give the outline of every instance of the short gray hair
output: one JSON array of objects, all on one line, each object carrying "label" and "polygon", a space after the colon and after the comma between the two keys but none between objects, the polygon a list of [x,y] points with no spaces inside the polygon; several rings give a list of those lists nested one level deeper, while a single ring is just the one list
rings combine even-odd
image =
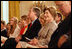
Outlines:
[{"label": "short gray hair", "polygon": [[33,11],[35,12],[37,17],[39,18],[41,10],[39,10],[41,9],[37,7],[33,7]]}]

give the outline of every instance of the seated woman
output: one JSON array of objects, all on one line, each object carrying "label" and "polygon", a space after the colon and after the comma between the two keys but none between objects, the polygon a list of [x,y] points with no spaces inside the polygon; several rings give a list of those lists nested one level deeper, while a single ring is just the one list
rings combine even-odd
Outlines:
[{"label": "seated woman", "polygon": [[[47,46],[50,40],[51,36],[56,29],[57,27],[57,25],[54,19],[56,16],[56,10],[52,7],[48,7],[50,8],[46,8],[44,11],[44,17],[46,22],[45,22],[44,26],[43,26],[38,34],[38,37],[33,39],[34,40],[30,40],[32,41],[27,43],[38,47],[40,48],[47,47],[49,46]],[[22,46],[27,46],[24,44],[25,45],[21,45],[21,43],[17,43],[19,44],[15,47],[18,48],[25,48]]]},{"label": "seated woman", "polygon": [[[8,34],[9,38],[11,38],[12,37],[14,33],[16,33],[17,29],[16,31],[17,27],[18,29],[17,22],[18,21],[16,17],[13,17],[10,19],[10,23],[9,21],[11,29],[10,30]],[[18,34],[16,34],[16,35],[17,35]]]},{"label": "seated woman", "polygon": [[[13,35],[17,25],[17,18],[16,17],[12,17],[10,20],[10,27],[11,27],[9,32],[7,34],[8,38],[9,37],[6,41],[10,39],[11,35]],[[6,43],[2,46],[5,47],[5,45],[8,43]]]},{"label": "seated woman", "polygon": [[[10,29],[6,31],[8,32],[7,35],[9,38],[6,40],[4,45],[3,46],[7,44],[6,41],[9,40],[16,31],[15,30],[17,26],[17,18],[16,17],[12,17],[10,20],[10,28],[7,29]],[[13,37],[15,37],[14,35]],[[17,34],[16,33],[16,35],[17,35]]]}]

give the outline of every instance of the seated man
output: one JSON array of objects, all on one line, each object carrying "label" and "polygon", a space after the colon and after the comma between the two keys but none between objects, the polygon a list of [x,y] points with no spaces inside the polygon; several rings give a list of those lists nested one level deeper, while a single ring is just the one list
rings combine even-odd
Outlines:
[{"label": "seated man", "polygon": [[41,28],[41,25],[39,19],[38,19],[40,15],[40,9],[37,7],[33,7],[35,8],[31,8],[28,15],[29,15],[29,19],[30,18],[32,22],[28,25],[28,28],[25,34],[23,35],[22,35],[21,39],[18,40],[29,42],[30,41],[26,39],[26,37],[30,39],[34,39],[33,38],[38,36],[38,33]]},{"label": "seated man", "polygon": [[[65,17],[65,18],[61,23],[53,34],[51,38],[51,40],[48,46],[50,47],[48,48],[58,48],[58,42],[61,36],[68,33],[71,27],[71,1],[55,1],[56,4],[58,8]],[[71,32],[71,31],[70,30],[70,32]]]},{"label": "seated man", "polygon": [[[1,36],[8,38],[7,34],[7,30],[5,26],[5,21],[1,21]],[[4,42],[4,40],[1,40],[1,42]]]},{"label": "seated man", "polygon": [[7,34],[7,30],[5,26],[5,21],[1,21],[1,46],[4,44],[8,37]]},{"label": "seated man", "polygon": [[61,36],[58,41],[58,48],[71,48],[71,28],[68,33]]}]

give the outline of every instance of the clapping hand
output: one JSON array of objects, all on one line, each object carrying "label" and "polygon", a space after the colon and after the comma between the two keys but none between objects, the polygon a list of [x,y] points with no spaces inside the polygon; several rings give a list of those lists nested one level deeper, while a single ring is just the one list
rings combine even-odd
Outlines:
[{"label": "clapping hand", "polygon": [[21,36],[19,36],[15,38],[16,42],[19,42],[21,40]]},{"label": "clapping hand", "polygon": [[29,42],[28,43],[32,45],[37,45],[38,44],[38,40],[35,38]]}]

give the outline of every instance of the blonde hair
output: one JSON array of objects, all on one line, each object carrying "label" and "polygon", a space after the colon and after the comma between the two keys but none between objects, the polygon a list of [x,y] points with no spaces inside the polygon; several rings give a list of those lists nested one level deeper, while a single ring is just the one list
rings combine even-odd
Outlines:
[{"label": "blonde hair", "polygon": [[10,32],[8,33],[13,34],[17,25],[18,21],[19,20],[15,17],[11,17],[14,19],[14,25],[12,27]]},{"label": "blonde hair", "polygon": [[11,17],[14,19],[14,23],[17,24],[18,23],[18,19],[15,17]]}]

